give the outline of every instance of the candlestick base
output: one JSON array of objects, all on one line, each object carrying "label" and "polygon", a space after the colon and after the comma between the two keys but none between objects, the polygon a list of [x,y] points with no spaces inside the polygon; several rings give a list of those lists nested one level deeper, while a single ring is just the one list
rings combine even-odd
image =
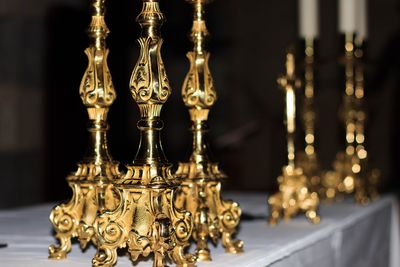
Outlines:
[{"label": "candlestick base", "polygon": [[121,202],[118,208],[104,212],[95,219],[95,231],[99,238],[98,251],[93,260],[93,266],[112,267],[117,261],[117,249],[127,247],[131,260],[135,263],[141,255],[146,257],[154,253],[153,267],[165,267],[165,257],[167,256],[176,263],[176,266],[186,267],[195,266],[196,256],[189,254],[184,254],[184,250],[188,245],[192,230],[192,217],[189,212],[180,210],[174,205],[175,191],[178,185],[170,174],[170,166],[157,166],[145,164],[134,166],[128,166],[128,171],[124,178],[116,182],[115,186],[121,193]]},{"label": "candlestick base", "polygon": [[235,233],[240,221],[241,210],[239,205],[235,202],[223,199],[221,191],[221,187],[222,181],[227,177],[224,173],[220,171],[217,164],[209,162],[202,164],[200,163],[191,162],[187,163],[180,163],[175,176],[182,180],[181,187],[177,194],[176,205],[191,212],[194,217],[193,239],[195,240],[197,246],[195,251],[199,261],[211,261],[210,249],[208,247],[208,240],[210,240],[216,245],[220,239],[227,253],[239,253],[243,252],[243,242],[240,240],[233,240],[232,237]]},{"label": "candlestick base", "polygon": [[276,225],[281,215],[286,221],[300,212],[304,213],[311,223],[315,224],[320,222],[320,218],[317,213],[319,202],[318,194],[315,192],[310,192],[306,177],[301,168],[294,168],[290,166],[284,166],[282,175],[278,177],[279,188],[279,192],[276,193],[268,198],[268,203],[270,207],[270,211],[269,224]]},{"label": "candlestick base", "polygon": [[98,212],[104,209],[114,209],[119,200],[116,196],[111,181],[100,176],[101,173],[107,174],[113,177],[120,175],[118,168],[118,163],[110,162],[101,166],[89,163],[78,164],[78,170],[67,178],[68,184],[72,188],[73,194],[72,198],[68,203],[59,205],[53,208],[50,214],[50,220],[56,232],[56,237],[59,241],[59,245],[51,245],[49,248],[49,259],[65,259],[67,254],[71,249],[71,239],[77,237],[81,248],[85,249],[90,241],[97,242],[94,237],[93,224]]}]

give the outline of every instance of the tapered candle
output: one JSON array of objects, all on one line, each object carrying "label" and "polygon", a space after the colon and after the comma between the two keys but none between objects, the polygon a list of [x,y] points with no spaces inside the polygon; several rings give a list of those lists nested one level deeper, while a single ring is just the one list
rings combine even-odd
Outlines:
[{"label": "tapered candle", "polygon": [[356,4],[357,0],[339,0],[339,31],[342,33],[355,33],[356,29]]},{"label": "tapered candle", "polygon": [[368,37],[368,17],[367,10],[368,12],[367,5],[367,0],[357,0],[356,26],[357,36],[362,40],[366,40]]},{"label": "tapered candle", "polygon": [[314,38],[318,37],[319,32],[318,21],[318,0],[299,0],[299,34],[301,38],[308,39],[314,39]]}]

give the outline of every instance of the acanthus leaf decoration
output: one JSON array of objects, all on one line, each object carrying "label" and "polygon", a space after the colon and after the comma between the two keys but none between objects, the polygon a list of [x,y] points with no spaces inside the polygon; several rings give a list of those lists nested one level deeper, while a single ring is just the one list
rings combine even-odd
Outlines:
[{"label": "acanthus leaf decoration", "polygon": [[204,76],[205,92],[204,101],[206,105],[211,106],[216,102],[217,98],[217,96],[216,91],[214,87],[214,83],[209,67],[209,61],[210,53],[206,52],[205,54],[204,71]]},{"label": "acanthus leaf decoration", "polygon": [[171,93],[171,89],[170,85],[161,56],[161,51],[162,39],[160,38],[155,39],[149,36],[139,38],[138,42],[140,46],[140,54],[139,59],[132,73],[130,84],[131,92],[134,99],[138,104],[142,104],[150,102],[157,103],[165,103]]},{"label": "acanthus leaf decoration", "polygon": [[111,75],[109,69],[107,65],[107,59],[109,51],[108,49],[103,49],[99,50],[93,47],[91,47],[84,50],[88,58],[88,66],[84,74],[80,87],[80,96],[82,100],[86,106],[107,107],[111,105],[114,101],[116,97],[116,93],[112,82]]},{"label": "acanthus leaf decoration", "polygon": [[152,81],[151,68],[149,60],[150,59],[149,54],[149,47],[151,40],[150,36],[146,38],[140,37],[138,41],[140,48],[140,54],[139,59],[136,64],[133,71],[130,82],[130,86],[132,95],[135,101],[140,102],[144,102],[148,101],[151,97],[152,93],[152,86],[151,88]]},{"label": "acanthus leaf decoration", "polygon": [[158,68],[158,75],[159,75],[158,79],[160,83],[159,87],[160,91],[158,97],[160,101],[165,102],[168,98],[170,95],[172,91],[169,80],[167,76],[164,64],[162,59],[161,52],[161,48],[163,43],[163,39],[159,39],[159,41],[157,44],[157,51],[158,63],[160,64],[157,64]]},{"label": "acanthus leaf decoration", "polygon": [[211,108],[217,100],[217,96],[213,80],[208,64],[210,54],[207,51],[202,54],[198,54],[192,51],[187,53],[187,57],[190,62],[190,66],[189,71],[185,78],[182,89],[182,94],[184,102],[188,107],[203,108]]},{"label": "acanthus leaf decoration", "polygon": [[190,64],[189,71],[185,78],[182,89],[182,94],[184,103],[188,106],[194,106],[199,102],[199,98],[197,88],[199,88],[199,78],[196,64],[195,63],[195,53],[193,52],[189,52],[187,53],[187,57],[189,60]]}]

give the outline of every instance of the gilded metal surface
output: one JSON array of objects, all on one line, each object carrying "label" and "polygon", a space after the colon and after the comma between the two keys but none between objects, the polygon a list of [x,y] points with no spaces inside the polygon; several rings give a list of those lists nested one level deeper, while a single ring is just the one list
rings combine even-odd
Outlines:
[{"label": "gilded metal surface", "polygon": [[346,35],[345,52],[345,73],[346,77],[345,90],[345,94],[343,98],[343,106],[341,112],[341,117],[344,122],[346,131],[346,146],[345,151],[338,153],[333,166],[335,170],[327,173],[323,179],[322,183],[325,189],[324,197],[331,200],[338,198],[342,198],[344,194],[355,194],[356,201],[364,205],[378,196],[377,189],[377,185],[379,174],[379,170],[368,170],[367,165],[368,154],[364,144],[365,142],[365,135],[364,131],[366,118],[366,113],[363,106],[364,92],[364,68],[362,44],[362,40],[355,41],[352,34]]},{"label": "gilded metal surface", "polygon": [[67,253],[71,250],[71,238],[77,237],[80,242],[81,248],[85,248],[90,241],[96,242],[93,229],[93,224],[97,213],[105,209],[111,209],[115,208],[119,200],[113,189],[112,182],[120,174],[117,163],[113,161],[108,151],[106,133],[108,128],[107,121],[107,115],[110,105],[114,102],[116,95],[107,65],[108,50],[105,43],[106,38],[109,32],[104,20],[104,0],[93,0],[93,13],[91,23],[89,27],[89,35],[91,39],[91,44],[85,51],[88,58],[88,66],[85,72],[80,88],[80,96],[87,109],[90,121],[88,130],[90,134],[90,142],[85,159],[79,164],[77,171],[68,176],[67,180],[73,192],[72,199],[67,203],[56,206],[51,212],[50,218],[55,230],[59,245],[50,245],[49,250],[49,258],[60,259],[65,258]]},{"label": "gilded metal surface", "polygon": [[206,261],[211,260],[210,250],[208,246],[209,239],[216,245],[220,239],[227,253],[238,253],[243,251],[243,242],[239,240],[233,240],[231,236],[235,234],[240,221],[241,209],[236,202],[223,200],[221,190],[221,183],[227,177],[219,168],[217,163],[210,160],[208,149],[207,135],[208,127],[207,123],[209,111],[218,98],[215,90],[212,76],[208,64],[210,53],[205,50],[205,44],[206,38],[209,34],[203,17],[204,7],[208,0],[186,0],[194,7],[194,18],[191,33],[191,39],[194,45],[193,50],[187,53],[190,64],[190,68],[182,86],[182,95],[184,103],[188,107],[192,123],[193,141],[192,154],[188,162],[180,163],[175,176],[183,181],[181,188],[178,192],[176,202],[177,206],[188,210],[194,215],[194,227],[192,236],[196,243],[196,254],[199,260]]},{"label": "gilded metal surface", "polygon": [[317,213],[319,203],[319,199],[316,192],[311,192],[309,188],[309,183],[307,177],[305,176],[301,167],[297,166],[295,159],[295,153],[294,136],[296,128],[296,94],[295,90],[300,87],[300,82],[295,75],[295,60],[293,52],[289,51],[286,58],[286,74],[278,79],[278,84],[284,91],[286,95],[286,115],[287,139],[288,165],[283,167],[283,171],[282,175],[278,177],[279,190],[280,191],[269,197],[268,202],[270,209],[269,223],[273,225],[277,223],[282,214],[285,219],[289,219],[300,212],[304,212],[307,218],[313,223],[317,223],[321,220]]},{"label": "gilded metal surface", "polygon": [[318,158],[315,147],[315,126],[316,114],[314,106],[314,39],[305,39],[304,78],[304,96],[302,108],[302,119],[305,136],[304,140],[305,142],[305,146],[304,151],[300,151],[296,156],[296,164],[303,169],[304,174],[310,182],[311,189],[314,191],[319,191],[320,186],[321,174],[319,166]]},{"label": "gilded metal surface", "polygon": [[162,149],[160,133],[163,127],[163,123],[160,118],[161,108],[171,93],[171,88],[164,67],[160,52],[162,41],[159,33],[164,17],[160,10],[158,0],[143,0],[143,8],[137,19],[142,29],[142,33],[138,41],[140,48],[140,55],[131,77],[130,86],[132,95],[139,107],[141,118],[137,125],[141,135],[140,145],[132,165],[127,166],[127,173],[115,182],[115,187],[119,190],[121,200],[117,208],[105,211],[96,218],[94,227],[98,236],[97,253],[93,260],[93,266],[113,266],[117,261],[117,248],[126,248],[132,261],[136,262],[140,256],[146,257],[153,253],[153,267],[159,267],[165,266],[165,260],[167,256],[179,266],[195,266],[196,256],[189,254],[185,254],[184,249],[188,246],[193,226],[193,220],[189,211],[177,208],[174,203],[176,189],[180,183],[171,174],[171,165],[167,160]]}]

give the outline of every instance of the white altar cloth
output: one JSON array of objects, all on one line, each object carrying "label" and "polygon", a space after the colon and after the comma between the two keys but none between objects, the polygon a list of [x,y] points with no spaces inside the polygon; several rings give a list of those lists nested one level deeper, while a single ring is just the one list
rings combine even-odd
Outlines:
[{"label": "white altar cloth", "polygon": [[[285,221],[274,227],[268,226],[265,219],[267,210],[266,205],[266,196],[262,194],[249,194],[231,193],[225,195],[239,202],[245,214],[253,216],[252,220],[242,220],[238,237],[245,242],[245,250],[244,254],[234,255],[226,254],[220,245],[216,248],[212,247],[212,253],[213,261],[198,263],[198,267],[223,267],[227,266],[260,267],[268,266],[275,267],[400,267],[399,226],[397,200],[392,196],[384,196],[379,200],[365,207],[354,204],[350,199],[343,202],[329,205],[321,205],[320,212],[322,219],[320,225],[312,225],[301,215],[290,221]],[[91,266],[91,260],[96,250],[92,247],[82,253],[78,244],[74,244],[71,252],[66,260],[47,260],[47,246],[55,241],[51,233],[51,226],[48,217],[52,205],[43,205],[12,210],[0,211],[0,243],[7,243],[7,248],[0,248],[0,267],[86,267]],[[142,261],[134,265],[129,260],[128,256],[120,256],[116,267],[128,266],[143,267],[152,266],[151,261]]]}]

